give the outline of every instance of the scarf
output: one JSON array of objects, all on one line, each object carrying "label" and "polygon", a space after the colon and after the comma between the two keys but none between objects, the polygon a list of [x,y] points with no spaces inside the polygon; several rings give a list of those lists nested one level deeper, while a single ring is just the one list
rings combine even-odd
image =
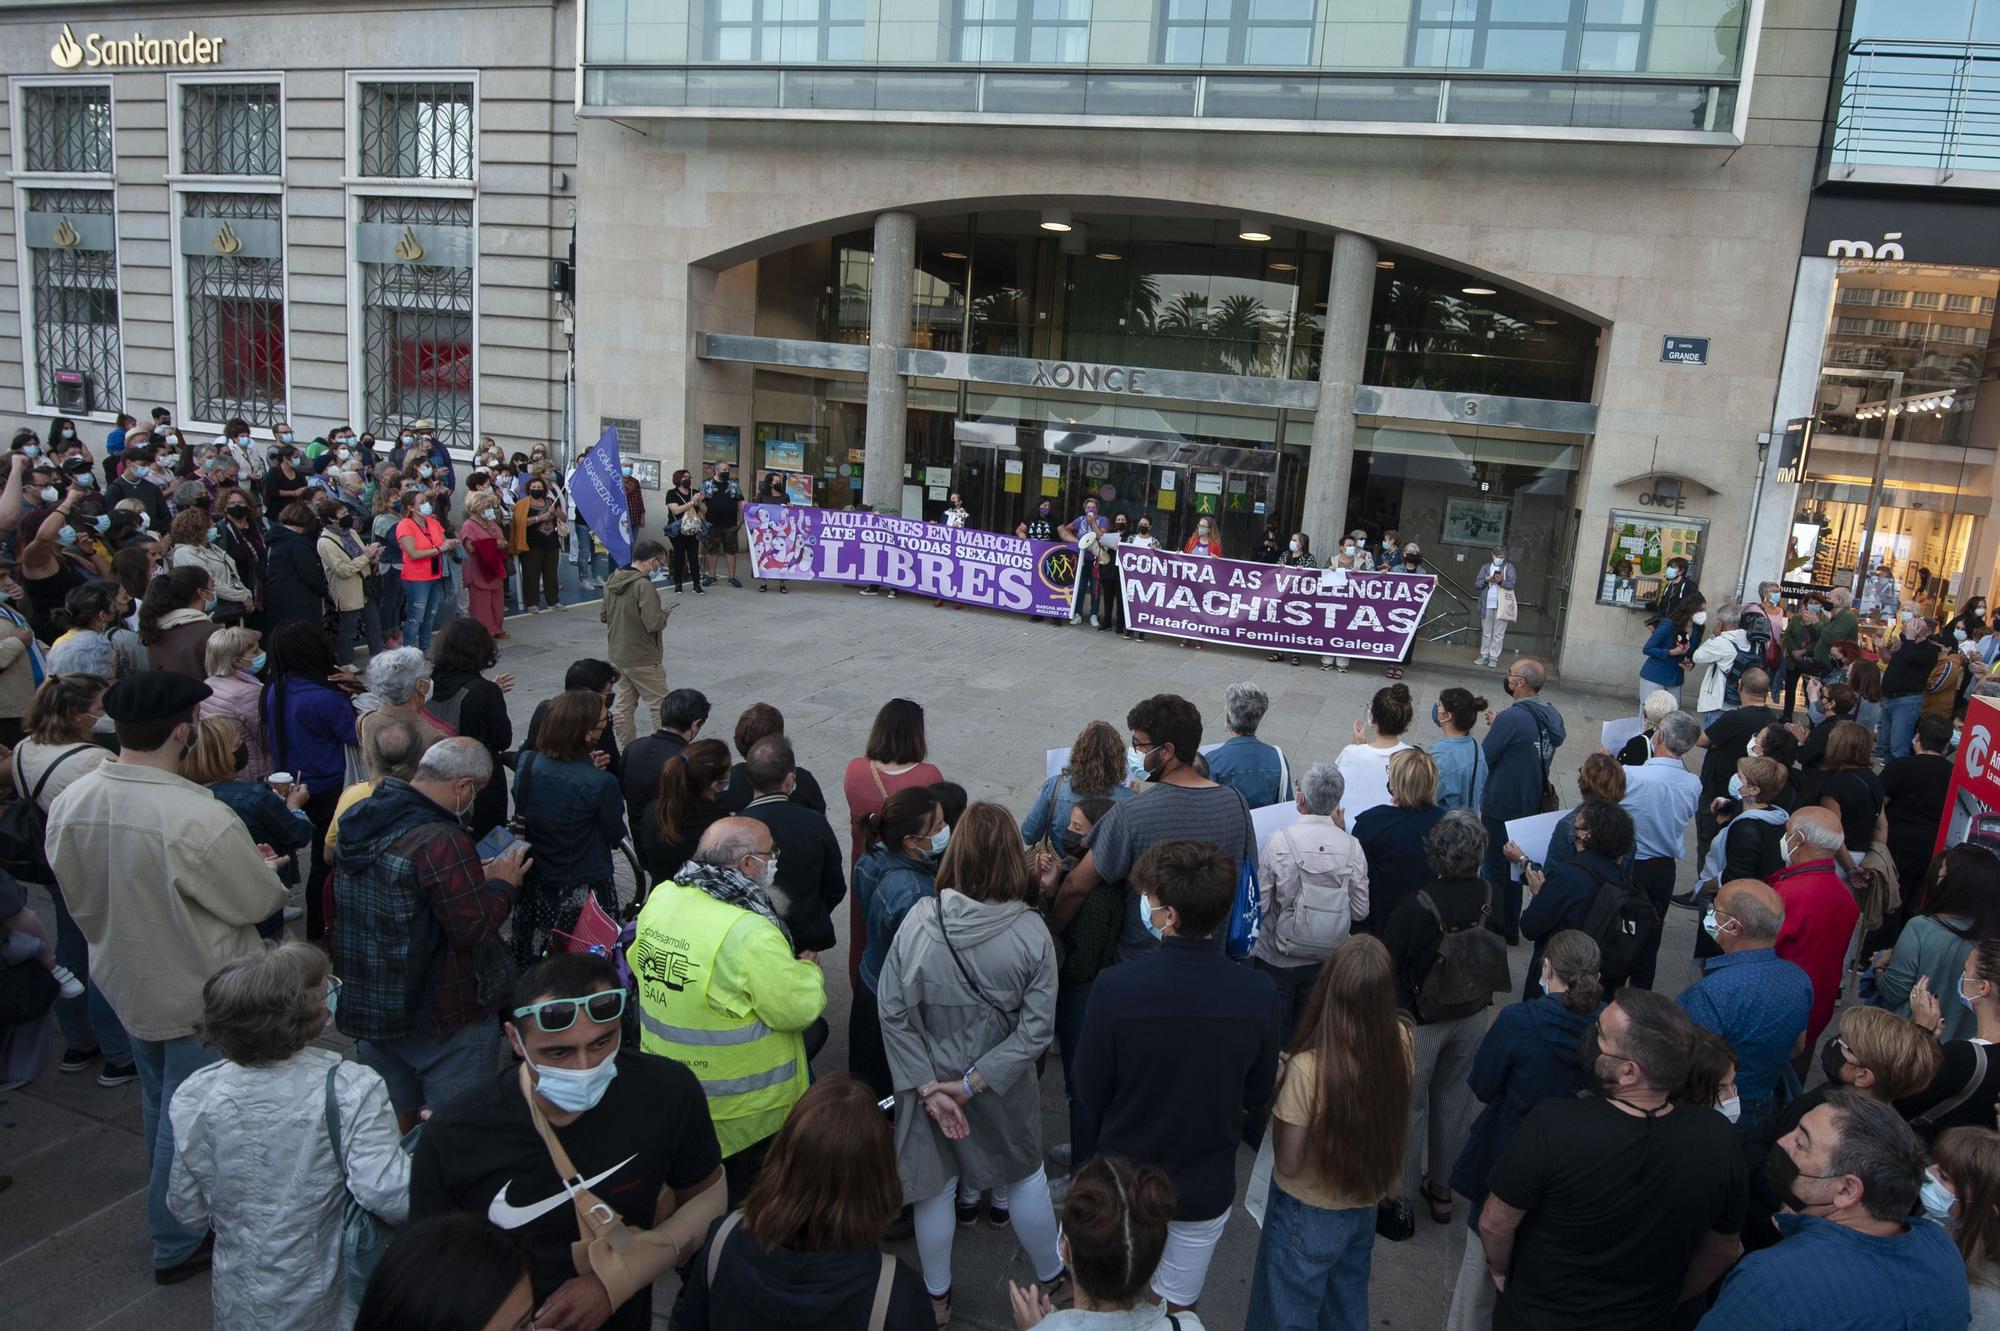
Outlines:
[{"label": "scarf", "polygon": [[681,885],[699,890],[719,902],[762,916],[778,928],[789,946],[792,942],[791,931],[775,910],[765,889],[735,869],[689,860],[674,874],[673,880]]}]

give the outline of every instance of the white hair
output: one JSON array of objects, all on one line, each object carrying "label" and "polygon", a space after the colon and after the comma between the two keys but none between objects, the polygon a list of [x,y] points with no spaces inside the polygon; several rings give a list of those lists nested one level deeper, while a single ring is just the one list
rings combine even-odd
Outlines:
[{"label": "white hair", "polygon": [[1229,685],[1225,692],[1225,722],[1230,730],[1247,735],[1255,734],[1269,706],[1269,696],[1260,688],[1248,682]]},{"label": "white hair", "polygon": [[439,740],[425,750],[417,766],[417,778],[428,781],[449,782],[470,778],[483,786],[493,775],[493,759],[482,743],[470,737],[458,736]]},{"label": "white hair", "polygon": [[414,695],[418,684],[430,678],[432,671],[431,664],[422,651],[414,647],[401,647],[386,651],[370,659],[366,666],[364,682],[368,690],[392,704],[406,704]]},{"label": "white hair", "polygon": [[1335,763],[1320,762],[1312,765],[1299,781],[1299,796],[1309,814],[1322,816],[1331,814],[1339,805],[1344,795],[1344,777]]}]

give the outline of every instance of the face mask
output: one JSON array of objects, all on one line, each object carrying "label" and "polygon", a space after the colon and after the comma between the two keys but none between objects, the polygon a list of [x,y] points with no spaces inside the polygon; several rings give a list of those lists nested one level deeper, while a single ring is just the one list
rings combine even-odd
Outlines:
[{"label": "face mask", "polygon": [[1206,535],[1210,532],[1210,527],[1208,523],[1204,522],[1198,525],[1198,533],[1202,535]]},{"label": "face mask", "polygon": [[[1956,984],[1957,993],[1961,1000],[1968,1008],[1973,1007],[1976,1001],[1976,996],[1966,993],[1966,977],[1961,975]],[[1979,980],[1973,983],[1981,983]]]},{"label": "face mask", "polygon": [[1900,622],[1907,624],[1914,618],[1913,611],[1905,609],[1898,612],[1898,618]]},{"label": "face mask", "polygon": [[1692,623],[1696,625],[1705,625],[1708,617],[1706,611],[1697,611],[1691,617]]},{"label": "face mask", "polygon": [[73,429],[65,428],[62,432],[62,438],[66,440],[74,440],[76,437],[76,433]]},{"label": "face mask", "polygon": [[596,1107],[617,1074],[616,1049],[594,1068],[581,1070],[537,1065],[523,1057],[537,1076],[536,1089],[543,1099],[566,1113],[582,1113]]},{"label": "face mask", "polygon": [[942,854],[950,842],[952,828],[948,824],[941,827],[930,839],[931,850],[933,854]]},{"label": "face mask", "polygon": [[1926,1171],[1924,1181],[1920,1190],[1920,1202],[1925,1214],[1932,1219],[1950,1228],[1957,1228],[1957,1223],[1952,1214],[1957,1199],[1950,1189],[1939,1179],[1933,1166]]},{"label": "face mask", "polygon": [[414,439],[412,435],[405,434],[400,437],[400,442],[403,446],[408,447],[414,443]]},{"label": "face mask", "polygon": [[1296,540],[1291,540],[1288,544],[1288,548],[1290,552],[1296,554],[1299,550],[1299,542]]},{"label": "face mask", "polygon": [[294,436],[293,432],[287,431],[278,433],[277,438],[282,442],[288,445],[292,443]]},{"label": "face mask", "polygon": [[1716,1108],[1725,1118],[1729,1122],[1733,1124],[1740,1121],[1741,1101],[1739,1096],[1732,1096],[1718,1102]]},{"label": "face mask", "polygon": [[226,510],[227,515],[231,518],[240,520],[248,516],[248,507],[239,505],[231,505]]},{"label": "face mask", "polygon": [[1142,922],[1148,932],[1157,940],[1164,940],[1165,935],[1163,927],[1155,923],[1153,917],[1157,909],[1145,896],[1141,895],[1138,899],[1138,908],[1141,914]]},{"label": "face mask", "polygon": [[433,505],[429,502],[425,502],[419,505],[418,511],[421,516],[430,517],[433,512]]},{"label": "face mask", "polygon": [[42,449],[37,445],[30,444],[23,447],[21,451],[27,456],[32,459],[40,456]]},{"label": "face mask", "polygon": [[1678,579],[1680,575],[1679,569],[1673,567],[1669,567],[1664,571],[1664,576],[1667,581],[1674,581]]},{"label": "face mask", "polygon": [[1595,1024],[1586,1030],[1579,1041],[1579,1065],[1594,1083],[1601,1094],[1608,1096],[1616,1089],[1616,1072],[1608,1072],[1600,1065],[1617,1060],[1607,1060],[1601,1049],[1597,1028]]},{"label": "face mask", "polygon": [[776,861],[759,859],[759,871],[753,877],[753,881],[766,890],[772,889],[775,883],[777,866]]},{"label": "face mask", "polygon": [[1387,550],[1391,548],[1392,542],[1385,540],[1381,543],[1383,549]]},{"label": "face mask", "polygon": [[207,531],[206,537],[209,542],[215,542],[219,537],[219,530],[212,525]]},{"label": "face mask", "polygon": [[1766,1158],[1765,1175],[1775,1194],[1784,1205],[1795,1212],[1804,1213],[1812,1207],[1826,1205],[1826,1203],[1807,1203],[1796,1193],[1796,1185],[1800,1178],[1821,1176],[1803,1174],[1798,1165],[1780,1143],[1773,1143]]},{"label": "face mask", "polygon": [[259,673],[264,670],[267,659],[267,652],[260,651],[252,658],[249,668],[252,673]]},{"label": "face mask", "polygon": [[1356,552],[1356,547],[1351,544],[1343,545],[1343,553],[1347,556],[1352,557]]},{"label": "face mask", "polygon": [[[335,1016],[337,1010],[339,991],[333,988],[329,988],[325,996],[325,1006],[329,1017]],[[247,749],[239,751],[237,766],[239,771],[247,759]]]},{"label": "face mask", "polygon": [[98,515],[94,520],[95,529],[101,534],[108,532],[111,524],[109,516],[105,515]]},{"label": "face mask", "polygon": [[1718,914],[1714,907],[1710,906],[1705,913],[1702,923],[1702,927],[1708,936],[1719,941],[1720,933],[1726,928],[1720,922]]},{"label": "face mask", "polygon": [[349,460],[351,453],[347,448],[343,447],[336,451],[337,459],[342,462]]},{"label": "face mask", "polygon": [[633,474],[633,469],[630,465],[625,465],[620,468],[622,476],[629,477]]},{"label": "face mask", "polygon": [[1420,555],[1413,554],[1404,556],[1404,561],[1407,568],[1414,571],[1419,568],[1422,562],[1422,558]]},{"label": "face mask", "polygon": [[1061,847],[1065,857],[1080,860],[1085,850],[1084,835],[1071,830],[1066,830],[1062,839]]},{"label": "face mask", "polygon": [[58,533],[58,542],[65,547],[72,547],[76,544],[77,538],[76,532],[71,528],[64,526]]},{"label": "face mask", "polygon": [[1969,641],[1969,634],[1963,629],[1954,630],[1954,636],[1957,641],[1962,644]]},{"label": "face mask", "polygon": [[1138,528],[1140,535],[1145,535],[1150,534],[1150,524],[1142,523]]},{"label": "face mask", "polygon": [[1828,1086],[1839,1087],[1845,1085],[1840,1075],[1847,1065],[1841,1048],[1835,1041],[1829,1040],[1821,1049],[1820,1058],[1821,1066]]},{"label": "face mask", "polygon": [[60,495],[59,491],[53,487],[43,487],[40,493],[41,498],[44,503],[53,504],[59,500]]}]

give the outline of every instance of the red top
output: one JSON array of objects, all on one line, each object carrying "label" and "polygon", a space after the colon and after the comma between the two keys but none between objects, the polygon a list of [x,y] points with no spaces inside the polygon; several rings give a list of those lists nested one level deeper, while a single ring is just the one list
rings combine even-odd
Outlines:
[{"label": "red top", "polygon": [[1808,1049],[1812,1048],[1830,1021],[1840,990],[1848,951],[1859,916],[1859,907],[1829,857],[1782,869],[1768,877],[1768,884],[1780,897],[1784,907],[1784,922],[1775,946],[1776,955],[1801,967],[1812,980],[1813,1000],[1806,1036]]},{"label": "red top", "polygon": [[[864,757],[849,761],[843,780],[844,797],[849,810],[851,843],[850,874],[868,849],[866,832],[862,826],[862,818],[880,813],[887,795],[909,787],[930,785],[944,780],[942,774],[932,763],[919,762],[903,773],[892,773]],[[850,893],[850,983],[858,984],[858,966],[867,931],[858,893]]]}]

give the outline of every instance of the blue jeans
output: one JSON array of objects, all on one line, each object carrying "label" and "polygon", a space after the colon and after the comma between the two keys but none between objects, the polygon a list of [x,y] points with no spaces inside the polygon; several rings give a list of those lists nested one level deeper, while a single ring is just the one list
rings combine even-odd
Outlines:
[{"label": "blue jeans", "polygon": [[1915,729],[1921,713],[1923,698],[1921,694],[1903,694],[1883,698],[1882,717],[1877,752],[1888,759],[1906,757],[1911,754]]},{"label": "blue jeans", "polygon": [[97,1046],[107,1064],[129,1064],[133,1058],[131,1042],[114,1010],[94,983],[89,982],[88,945],[71,915],[59,886],[48,889],[56,916],[54,948],[56,961],[70,970],[87,985],[86,995],[75,999],[57,999],[53,1009],[67,1048],[82,1050]]},{"label": "blue jeans", "polygon": [[142,1093],[142,1124],[151,1161],[146,1214],[153,1245],[153,1263],[157,1270],[171,1267],[192,1256],[207,1234],[206,1228],[183,1226],[173,1215],[167,1204],[169,1178],[175,1152],[172,1126],[168,1112],[175,1090],[194,1072],[221,1059],[219,1052],[203,1046],[195,1035],[163,1041],[131,1040]]},{"label": "blue jeans", "polygon": [[1074,1061],[1084,1025],[1084,1019],[1094,980],[1080,985],[1067,985],[1059,988],[1056,1012],[1056,1031],[1064,1077],[1069,1120],[1072,1169],[1096,1153],[1100,1116],[1083,1103],[1078,1095],[1074,1071]]},{"label": "blue jeans", "polygon": [[404,604],[403,637],[402,645],[426,650],[430,649],[432,634],[444,596],[444,580],[413,581],[405,579],[402,584]]},{"label": "blue jeans", "polygon": [[356,1047],[356,1060],[380,1074],[388,1089],[392,1105],[398,1114],[413,1115],[426,1106],[438,1110],[456,1098],[491,1081],[497,1071],[500,1042],[499,1023],[488,1017],[444,1036],[421,1032],[385,1040],[361,1040]]},{"label": "blue jeans", "polygon": [[1332,1211],[1310,1205],[1289,1195],[1273,1181],[1257,1255],[1246,1325],[1265,1331],[1367,1331],[1369,1282],[1377,1208],[1370,1206]]},{"label": "blue jeans", "polygon": [[1073,614],[1086,623],[1091,615],[1101,613],[1099,587],[1097,575],[1098,569],[1095,562],[1083,563]]}]

